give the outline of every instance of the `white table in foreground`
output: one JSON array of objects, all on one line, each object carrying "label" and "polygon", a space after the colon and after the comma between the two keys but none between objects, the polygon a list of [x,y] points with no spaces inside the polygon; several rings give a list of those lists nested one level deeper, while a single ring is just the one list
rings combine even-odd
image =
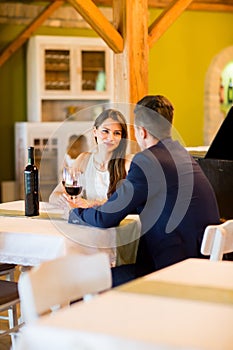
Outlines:
[{"label": "white table in foreground", "polygon": [[186,350],[232,350],[233,338],[232,326],[233,322],[233,304],[216,303],[203,301],[160,296],[128,292],[118,288],[98,296],[86,303],[81,302],[73,305],[69,308],[61,310],[53,315],[43,317],[34,323],[23,328],[16,350],[40,350],[51,349],[62,350],[66,349],[111,350],[126,350],[130,349],[145,350],[181,349]]},{"label": "white table in foreground", "polygon": [[[0,262],[13,263],[26,266],[34,266],[46,260],[48,260],[71,253],[92,254],[98,251],[104,251],[109,254],[110,261],[114,260],[116,256],[116,250],[117,243],[121,241],[121,237],[129,235],[134,240],[140,233],[140,225],[135,216],[127,218],[125,222],[117,228],[103,229],[88,226],[72,225],[61,219],[62,212],[48,203],[40,202],[40,217],[24,217],[24,201],[16,201],[7,203],[0,204]],[[132,242],[132,248],[128,257],[121,253],[121,248],[119,248],[119,255],[117,258],[119,264],[123,263],[125,259],[135,260],[136,249],[135,251],[136,243]]]},{"label": "white table in foreground", "polygon": [[173,265],[150,274],[131,283],[126,284],[120,288],[127,292],[131,292],[152,295],[159,295],[187,299],[217,302],[218,303],[227,303],[233,305],[233,261],[219,261],[215,262],[207,259],[188,259]]}]

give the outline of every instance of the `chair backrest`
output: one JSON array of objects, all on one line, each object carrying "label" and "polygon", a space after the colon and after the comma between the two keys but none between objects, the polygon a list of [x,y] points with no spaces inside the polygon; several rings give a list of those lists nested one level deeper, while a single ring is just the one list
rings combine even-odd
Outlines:
[{"label": "chair backrest", "polygon": [[206,227],[203,238],[201,248],[201,253],[204,255],[210,255],[210,259],[215,261],[222,260],[224,254],[233,252],[233,220],[228,220],[222,224],[216,225],[210,225]]},{"label": "chair backrest", "polygon": [[55,307],[67,305],[70,302],[82,298],[88,294],[95,294],[110,288],[112,284],[111,273],[108,254],[102,253],[98,253],[93,255],[70,255],[57,259],[44,262],[41,265],[21,274],[18,284],[21,306],[22,315],[25,322],[30,322],[51,311]]}]

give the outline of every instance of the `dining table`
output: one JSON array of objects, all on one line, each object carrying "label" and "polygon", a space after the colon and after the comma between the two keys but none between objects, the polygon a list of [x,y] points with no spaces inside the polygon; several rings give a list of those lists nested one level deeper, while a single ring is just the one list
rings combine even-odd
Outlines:
[{"label": "dining table", "polygon": [[232,350],[233,338],[232,326],[233,322],[233,263],[229,261],[222,261],[214,262],[207,259],[189,259],[132,281],[98,295],[87,301],[81,301],[59,310],[53,314],[42,316],[32,323],[26,324],[22,329],[16,345],[16,350],[37,350],[52,349],[61,350],[65,349],[106,350],[128,349],[145,350],[163,350],[167,349],[186,350]]},{"label": "dining table", "polygon": [[106,229],[90,226],[70,224],[63,218],[64,214],[63,210],[47,202],[39,202],[39,216],[25,216],[24,200],[20,200],[0,204],[0,262],[5,263],[12,263],[24,266],[36,266],[44,261],[54,259],[58,257],[73,253],[88,254],[93,254],[99,251],[103,251],[108,254],[111,266],[124,264],[134,262],[136,257],[138,242],[140,235],[141,224],[137,215],[129,215],[116,227]]}]

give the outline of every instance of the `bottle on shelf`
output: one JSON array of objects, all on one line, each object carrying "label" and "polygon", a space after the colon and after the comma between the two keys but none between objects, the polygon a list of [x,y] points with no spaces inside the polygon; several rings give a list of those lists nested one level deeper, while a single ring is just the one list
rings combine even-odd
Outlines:
[{"label": "bottle on shelf", "polygon": [[224,86],[222,80],[222,78],[220,78],[219,94],[219,100],[220,104],[223,104],[224,102]]},{"label": "bottle on shelf", "polygon": [[29,147],[28,150],[28,163],[25,168],[24,171],[24,181],[25,203],[25,215],[28,216],[38,216],[39,214],[39,182],[38,169],[35,164],[34,161],[34,147]]},{"label": "bottle on shelf", "polygon": [[102,69],[100,72],[99,70],[96,80],[95,90],[98,91],[105,91],[106,87],[106,78],[105,73]]},{"label": "bottle on shelf", "polygon": [[229,81],[227,95],[227,100],[228,104],[229,104],[233,103],[233,87],[232,78],[230,78]]}]

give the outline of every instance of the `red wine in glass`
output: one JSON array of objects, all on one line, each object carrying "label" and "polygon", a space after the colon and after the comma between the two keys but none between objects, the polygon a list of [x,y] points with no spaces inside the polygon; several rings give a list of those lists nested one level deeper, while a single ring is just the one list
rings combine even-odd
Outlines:
[{"label": "red wine in glass", "polygon": [[73,197],[74,195],[74,197],[78,196],[81,192],[82,190],[82,186],[76,186],[72,185],[74,186],[65,185],[65,189],[68,194]]},{"label": "red wine in glass", "polygon": [[71,199],[75,199],[82,191],[82,178],[81,173],[78,169],[74,168],[70,167],[72,168],[64,168],[63,170],[63,174],[64,186],[66,191],[69,196],[70,194]]}]

